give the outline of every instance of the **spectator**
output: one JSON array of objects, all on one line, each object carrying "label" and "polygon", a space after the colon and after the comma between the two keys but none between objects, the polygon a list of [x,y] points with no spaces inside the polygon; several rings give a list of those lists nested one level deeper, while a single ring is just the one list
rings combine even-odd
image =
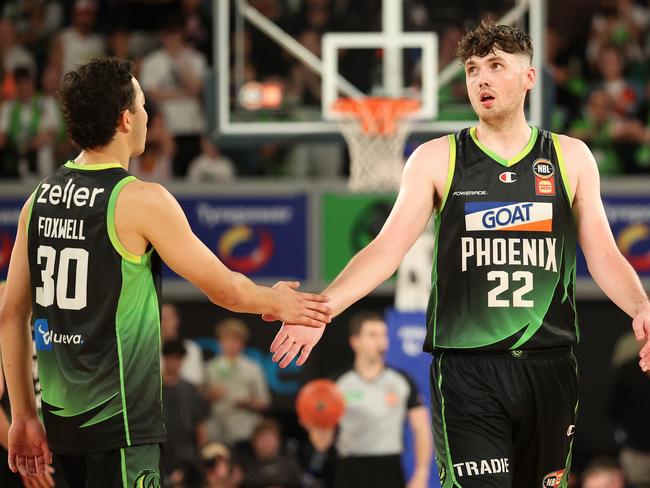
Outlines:
[{"label": "spectator", "polygon": [[232,318],[223,321],[216,326],[216,334],[221,350],[221,354],[209,362],[206,369],[206,395],[211,404],[211,413],[209,433],[210,440],[220,440],[231,446],[237,443],[248,441],[261,418],[260,414],[268,408],[270,403],[270,395],[263,371],[257,363],[245,357],[243,353],[249,334],[247,327],[241,320]]},{"label": "spectator", "polygon": [[636,488],[650,488],[650,441],[647,434],[650,430],[650,420],[647,415],[650,410],[650,372],[644,373],[638,367],[638,346],[635,354],[616,369],[608,406],[609,411],[619,430],[622,443],[622,448],[619,459],[627,480]]},{"label": "spectator", "polygon": [[[132,158],[129,165],[129,172],[142,180],[163,183],[168,181],[172,175],[172,160],[175,149],[174,139],[167,129],[163,115],[154,109],[149,109],[148,127],[144,152],[139,156]],[[202,383],[202,374],[197,372],[202,368],[202,359],[197,345],[185,345],[189,352],[188,357],[192,360],[192,365],[186,368],[192,368],[195,377],[192,381],[192,372],[185,371],[185,378],[198,385]],[[201,363],[197,362],[198,357]]]},{"label": "spectator", "polygon": [[601,50],[598,62],[598,68],[602,81],[595,86],[604,89],[610,96],[613,102],[613,109],[616,114],[620,116],[631,116],[637,111],[642,98],[640,90],[624,78],[624,60],[620,52],[612,46],[608,46]]},{"label": "spectator", "polygon": [[333,430],[306,426],[312,443],[317,453],[325,453],[335,443],[338,456],[334,463],[334,481],[330,484],[335,488],[353,487],[358,488],[394,488],[407,486],[400,459],[403,448],[403,431],[405,420],[408,420],[414,435],[416,467],[408,483],[409,487],[428,487],[429,474],[432,458],[432,450],[429,414],[421,399],[413,380],[406,375],[386,365],[384,357],[388,344],[387,325],[381,316],[375,313],[361,312],[350,321],[350,343],[355,355],[354,366],[339,377],[336,383],[346,400],[346,410],[340,422],[337,436]]},{"label": "spectator", "polygon": [[182,9],[185,25],[185,32],[186,38],[190,44],[204,55],[208,59],[212,59],[212,43],[211,20],[204,10],[201,0],[182,0]]},{"label": "spectator", "polygon": [[190,339],[183,338],[180,332],[181,323],[179,314],[175,305],[171,303],[163,303],[161,309],[161,335],[162,343],[178,340],[182,341],[186,351],[181,369],[181,377],[185,380],[199,387],[203,384],[204,378],[204,372],[203,357],[200,346]]},{"label": "spectator", "polygon": [[75,0],[72,15],[72,25],[61,32],[55,41],[50,59],[50,63],[63,75],[72,70],[75,65],[86,62],[95,57],[103,56],[105,49],[104,38],[93,31],[96,19],[97,5],[94,0]]},{"label": "spectator", "polygon": [[185,352],[184,343],[178,339],[164,343],[162,348],[163,360],[162,376],[163,382],[163,408],[167,437],[167,441],[164,452],[164,462],[166,482],[179,487],[194,488],[200,486],[200,464],[198,446],[205,444],[206,438],[204,420],[207,414],[207,406],[196,387],[181,378],[181,369]]},{"label": "spectator", "polygon": [[611,96],[604,90],[595,90],[590,94],[583,118],[577,120],[572,123],[569,130],[569,135],[582,140],[591,148],[602,175],[625,173],[625,164],[619,148],[619,143],[626,138],[626,120],[613,113]]},{"label": "spectator", "polygon": [[160,33],[162,48],[146,56],[142,62],[140,79],[143,90],[157,105],[162,113],[169,131],[175,137],[176,153],[173,163],[173,176],[181,177],[186,176],[190,162],[200,153],[200,141],[206,127],[205,119],[201,104],[201,96],[206,69],[206,61],[203,55],[185,43],[182,22],[176,18],[169,21]]},{"label": "spectator", "polygon": [[623,473],[614,461],[607,458],[603,458],[592,461],[582,474],[582,488],[625,488],[625,482]]},{"label": "spectator", "polygon": [[201,450],[201,457],[203,461],[204,471],[204,488],[235,488],[231,466],[231,457],[229,449],[223,444],[216,442],[212,442],[205,445]]},{"label": "spectator", "polygon": [[188,173],[188,179],[193,182],[225,182],[230,181],[235,177],[234,163],[220,152],[217,146],[212,143],[207,137],[203,137],[201,141],[202,153],[192,161]]},{"label": "spectator", "polygon": [[54,141],[60,126],[60,118],[57,106],[52,97],[46,97],[36,92],[35,82],[33,72],[27,67],[20,67],[14,70],[13,76],[16,87],[16,99],[5,102],[0,111],[0,149],[2,156],[2,167],[0,174],[6,177],[27,176],[31,174],[41,178],[54,169]]},{"label": "spectator", "polygon": [[288,456],[281,453],[282,438],[279,424],[275,420],[267,419],[257,425],[252,435],[251,444],[252,456],[243,456],[236,460],[238,467],[243,472],[242,488],[300,488],[302,479],[302,471],[296,462]]},{"label": "spectator", "polygon": [[32,73],[36,73],[36,63],[32,54],[17,42],[14,28],[10,21],[5,19],[0,18],[0,74],[2,78],[0,81],[0,100],[3,98],[7,99],[15,97],[15,86],[13,76],[15,69],[19,67],[27,67]]}]

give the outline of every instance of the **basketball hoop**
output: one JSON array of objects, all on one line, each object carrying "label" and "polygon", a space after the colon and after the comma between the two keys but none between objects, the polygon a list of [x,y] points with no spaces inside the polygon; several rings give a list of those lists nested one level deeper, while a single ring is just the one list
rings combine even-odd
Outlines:
[{"label": "basketball hoop", "polygon": [[363,99],[341,98],[333,104],[333,110],[341,115],[340,128],[350,151],[350,188],[355,191],[372,190],[393,190],[398,188],[404,164],[404,146],[409,133],[409,116],[418,111],[421,105],[417,100],[406,98],[368,97]]}]

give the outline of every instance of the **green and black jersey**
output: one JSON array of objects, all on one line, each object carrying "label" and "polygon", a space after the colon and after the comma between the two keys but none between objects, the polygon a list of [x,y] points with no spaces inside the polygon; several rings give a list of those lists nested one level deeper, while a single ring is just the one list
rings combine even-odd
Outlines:
[{"label": "green and black jersey", "polygon": [[432,275],[432,289],[427,312],[428,327],[425,350],[429,352],[447,349],[481,349],[496,350],[548,348],[574,345],[579,337],[574,296],[576,245],[576,230],[571,207],[572,196],[557,135],[533,127],[530,141],[521,153],[506,162],[479,142],[473,128],[449,136],[450,156],[448,176],[443,200],[435,218],[436,246]]},{"label": "green and black jersey", "polygon": [[131,255],[119,242],[114,225],[114,210],[119,191],[134,178],[117,164],[84,166],[69,162],[43,180],[33,195],[28,226],[28,251],[32,290],[33,322],[41,384],[43,416],[51,450],[61,454],[83,454],[164,441],[165,433],[162,420],[161,384],[159,350],[160,340],[160,260],[153,249],[141,256]]}]

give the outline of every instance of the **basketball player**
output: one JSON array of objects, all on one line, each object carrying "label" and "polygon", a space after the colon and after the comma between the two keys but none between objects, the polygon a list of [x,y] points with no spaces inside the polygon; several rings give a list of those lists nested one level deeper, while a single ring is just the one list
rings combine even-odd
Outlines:
[{"label": "basketball player", "polygon": [[[640,365],[643,370],[650,368],[650,302],[635,272],[616,247],[600,197],[598,169],[592,154],[583,142],[527,125],[524,112],[524,98],[535,84],[536,72],[531,66],[532,44],[529,36],[516,28],[485,22],[464,36],[457,49],[464,66],[469,97],[479,119],[478,126],[421,144],[406,164],[396,205],[377,238],[355,256],[326,291],[335,316],[392,275],[435,211],[436,247],[425,350],[435,355],[431,370],[436,459],[444,488],[566,486],[578,403],[575,359],[571,350],[579,339],[574,298],[576,240],[581,244],[592,276],[606,294],[632,318],[636,338],[643,343]],[[300,353],[298,364],[303,364],[324,330],[283,324],[271,348],[283,367]]]},{"label": "basketball player", "polygon": [[[50,446],[71,487],[159,486],[160,444],[166,439],[161,415],[161,391],[159,351],[160,256],[174,271],[201,289],[212,302],[237,312],[274,312],[293,323],[306,321],[317,327],[329,320],[324,296],[295,292],[296,283],[279,283],[273,288],[258,286],[240,274],[229,271],[192,232],[178,202],[160,185],[140,182],[127,173],[129,158],[144,151],[147,118],[144,96],[128,62],[116,59],[99,59],[81,66],[64,77],[60,94],[62,108],[71,137],[82,150],[78,157],[56,170],[39,185],[21,212],[17,237],[10,264],[5,300],[0,311],[0,337],[13,418],[9,436],[9,465],[24,475],[42,473],[51,459]],[[36,414],[31,378],[31,343],[28,324],[31,315],[34,328],[42,391],[42,407],[48,440]]]}]

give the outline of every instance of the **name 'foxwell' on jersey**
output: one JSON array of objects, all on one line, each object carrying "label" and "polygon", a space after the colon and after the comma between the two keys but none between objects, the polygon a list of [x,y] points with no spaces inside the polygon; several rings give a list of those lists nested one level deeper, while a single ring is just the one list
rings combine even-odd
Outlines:
[{"label": "name 'foxwell' on jersey", "polygon": [[[556,249],[556,237],[532,238],[461,237],[462,271],[467,271],[468,266],[515,265],[541,267],[548,271],[557,272]],[[552,232],[553,207],[551,202],[467,202],[465,206],[465,223],[466,231],[474,232],[497,231],[520,232]]]}]

